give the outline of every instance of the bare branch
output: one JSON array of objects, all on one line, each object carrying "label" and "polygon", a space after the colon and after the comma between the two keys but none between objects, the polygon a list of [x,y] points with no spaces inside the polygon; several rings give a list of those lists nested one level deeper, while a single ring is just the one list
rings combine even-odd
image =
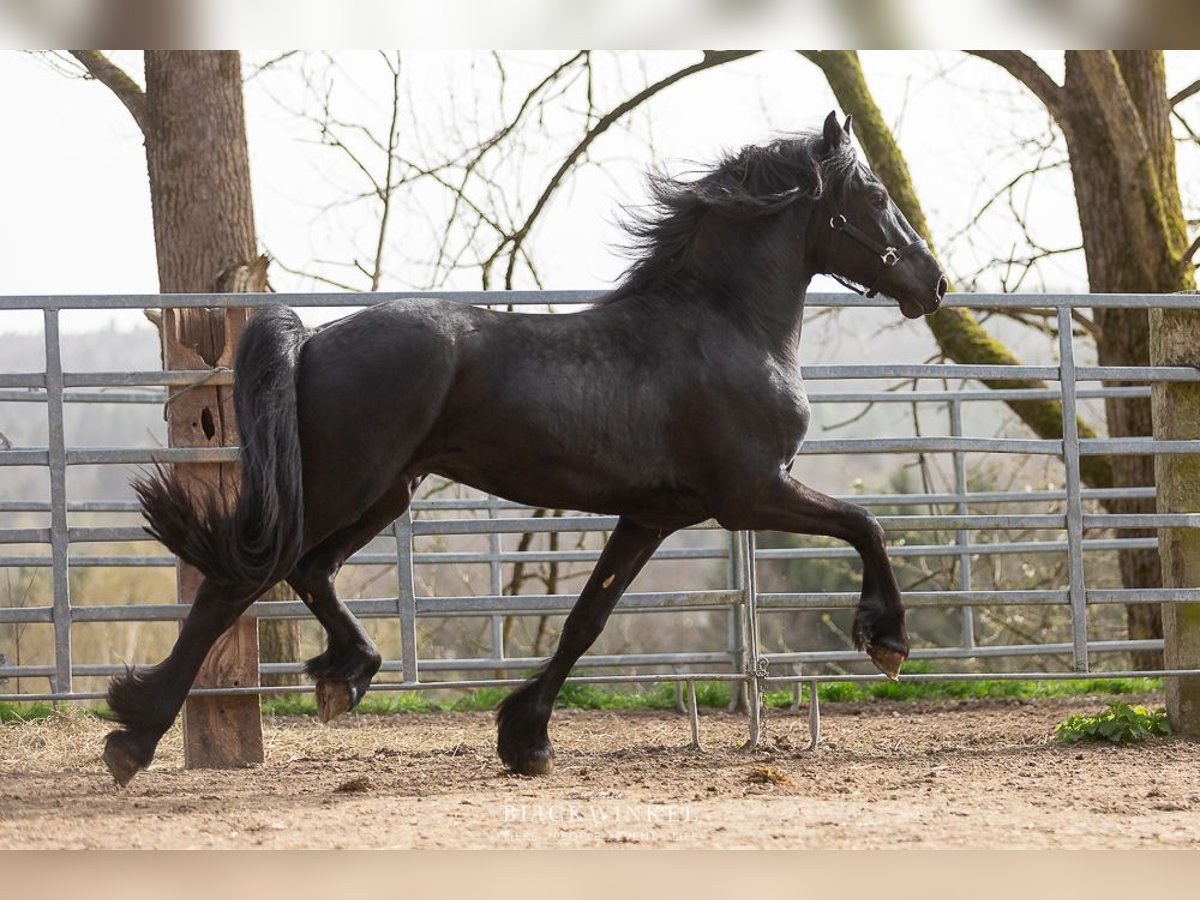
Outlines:
[{"label": "bare branch", "polygon": [[1058,85],[1029,55],[1019,51],[968,50],[967,53],[992,62],[1004,69],[1033,93],[1046,107],[1056,121],[1060,119],[1064,104],[1064,94],[1062,86]]},{"label": "bare branch", "polygon": [[371,285],[370,290],[376,292],[379,288],[383,272],[383,262],[386,234],[392,205],[393,187],[393,174],[399,135],[398,123],[401,103],[400,84],[400,60],[397,52],[394,63],[384,52],[379,53],[392,77],[392,110],[388,133],[388,141],[386,153],[386,168],[383,193],[379,196],[382,207],[377,239],[373,269],[370,275]]},{"label": "bare branch", "polygon": [[1191,262],[1198,250],[1200,250],[1200,236],[1199,234],[1189,247],[1184,253],[1181,258],[1181,262],[1186,265]]},{"label": "bare branch", "polygon": [[[1050,336],[1056,336],[1058,332],[1057,328],[1048,322],[1058,314],[1055,310],[1050,310],[1031,308],[1010,307],[996,310],[995,314],[1003,317],[1010,318],[1028,327]],[[1094,321],[1079,310],[1071,310],[1071,319],[1081,326],[1082,330],[1098,341],[1102,334],[1102,330]]]},{"label": "bare branch", "polygon": [[1176,139],[1182,142],[1200,143],[1200,137],[1183,116],[1178,109],[1172,109],[1171,114],[1183,127],[1189,136],[1185,139]]},{"label": "bare branch", "polygon": [[623,117],[665,89],[695,73],[729,62],[752,55],[758,51],[704,51],[704,57],[700,62],[684,68],[646,87],[599,118],[567,156],[547,183],[536,203],[522,225],[510,236],[500,243],[485,264],[485,274],[511,244],[506,275],[506,285],[510,285],[518,256],[517,251],[552,196],[576,164],[595,140]]},{"label": "bare branch", "polygon": [[128,110],[143,133],[147,133],[147,105],[144,91],[132,78],[102,53],[96,50],[71,50],[71,54],[86,68],[90,76],[110,89]]},{"label": "bare branch", "polygon": [[294,50],[283,52],[277,55],[263,63],[253,67],[243,80],[247,82],[268,71],[282,63],[299,54],[302,51]]},{"label": "bare branch", "polygon": [[360,292],[361,288],[318,274],[295,268],[289,267],[272,254],[272,259],[276,267],[290,274],[296,275],[344,291],[354,293]]},{"label": "bare branch", "polygon": [[1200,80],[1196,80],[1169,98],[1169,103],[1172,108],[1200,92]]},{"label": "bare branch", "polygon": [[[560,64],[527,93],[515,115],[498,131],[479,145],[463,169],[456,188],[445,185],[453,193],[453,205],[447,221],[453,221],[458,213],[460,204],[467,203],[466,191],[469,180],[491,150],[497,146],[516,129],[537,98],[545,92],[579,61],[585,61],[590,74],[590,51],[580,51]],[[502,236],[502,240],[496,252],[483,268],[484,284],[485,288],[491,260],[495,258],[512,236],[504,232],[499,226],[495,226]],[[507,82],[504,68],[497,57],[497,64],[501,73],[501,106],[503,103],[503,90]],[[447,232],[438,256],[437,265],[444,259],[446,243],[450,238]],[[483,215],[476,207],[476,214]]]},{"label": "bare branch", "polygon": [[1098,341],[1103,337],[1103,332],[1100,326],[1091,318],[1086,315],[1082,310],[1076,309],[1071,309],[1071,318],[1085,330],[1094,340]]}]

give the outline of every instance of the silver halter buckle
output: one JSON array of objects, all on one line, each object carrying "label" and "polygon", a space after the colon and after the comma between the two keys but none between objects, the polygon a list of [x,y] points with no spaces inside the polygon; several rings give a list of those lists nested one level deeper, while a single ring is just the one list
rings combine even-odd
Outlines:
[{"label": "silver halter buckle", "polygon": [[885,266],[896,266],[900,261],[900,257],[896,249],[889,246],[882,255],[881,258]]}]

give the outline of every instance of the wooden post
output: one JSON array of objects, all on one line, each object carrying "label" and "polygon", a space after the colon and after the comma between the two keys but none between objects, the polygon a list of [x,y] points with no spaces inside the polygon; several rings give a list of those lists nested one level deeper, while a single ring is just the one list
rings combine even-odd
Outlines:
[{"label": "wooden post", "polygon": [[[145,136],[160,286],[162,293],[248,290],[233,284],[237,272],[254,270],[257,255],[243,105],[240,57],[236,52],[184,51],[145,51],[146,92],[140,120]],[[236,767],[264,760],[258,698],[253,695],[191,698],[184,709],[185,764],[191,767]],[[231,367],[236,343],[247,316],[244,310],[201,309],[167,310],[161,318],[164,369],[204,370],[216,366]],[[169,445],[179,447],[221,447],[238,443],[230,386],[198,386],[172,391],[167,412]],[[258,683],[257,623],[243,616],[213,647],[194,686],[252,686]],[[237,468],[231,464],[185,465],[187,476],[212,487],[232,502],[238,486]],[[179,566],[179,602],[191,602],[201,579],[198,571]]]},{"label": "wooden post", "polygon": [[[188,768],[232,768],[263,762],[262,728],[257,695],[189,698],[183,711],[185,764]],[[206,369],[210,365],[194,348],[198,342],[220,350],[214,364],[230,368],[235,340],[246,317],[242,310],[166,310],[164,318],[164,353],[166,369]],[[237,445],[231,386],[200,386],[173,391],[168,410],[168,438],[172,447],[217,447]],[[258,685],[257,620],[245,615],[214,644],[193,687],[243,687]],[[231,500],[236,494],[238,479],[236,464],[194,464],[186,466],[190,479],[213,488]],[[190,603],[202,578],[198,571],[180,562],[178,569],[179,602]]]},{"label": "wooden post", "polygon": [[[1154,310],[1151,315],[1151,360],[1154,365],[1200,365],[1200,308],[1184,310]],[[1154,437],[1165,440],[1200,440],[1200,383],[1161,383],[1153,386]],[[1200,454],[1156,457],[1157,504],[1159,513],[1200,513]],[[1159,529],[1159,542],[1164,586],[1174,588],[1200,588],[1200,528]],[[1166,667],[1200,669],[1200,604],[1164,604],[1163,617]],[[1200,735],[1200,676],[1166,678],[1167,713],[1176,733]]]}]

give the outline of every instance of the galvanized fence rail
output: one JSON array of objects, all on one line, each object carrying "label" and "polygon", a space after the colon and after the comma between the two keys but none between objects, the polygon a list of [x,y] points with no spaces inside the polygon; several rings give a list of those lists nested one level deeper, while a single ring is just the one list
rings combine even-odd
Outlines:
[{"label": "galvanized fence rail", "polygon": [[[894,556],[953,557],[958,569],[957,589],[906,593],[908,607],[958,609],[963,626],[959,645],[918,648],[912,658],[973,660],[1070,654],[1074,671],[949,673],[908,676],[917,679],[1118,677],[1129,672],[1090,672],[1090,656],[1161,648],[1162,641],[1089,640],[1088,609],[1101,604],[1200,602],[1200,589],[1123,590],[1088,587],[1086,552],[1156,547],[1156,538],[1085,537],[1085,529],[1200,527],[1200,514],[1115,514],[1085,512],[1084,501],[1154,497],[1154,487],[1088,489],[1080,481],[1080,459],[1091,455],[1200,454],[1200,441],[1168,441],[1149,438],[1081,439],[1076,426],[1077,400],[1147,396],[1154,381],[1200,381],[1200,370],[1184,367],[1102,367],[1077,364],[1070,316],[1074,308],[1192,307],[1199,302],[1193,295],[976,295],[954,295],[947,305],[974,309],[1035,308],[1052,310],[1059,328],[1059,365],[829,365],[804,367],[812,402],[826,404],[934,404],[949,412],[949,436],[817,439],[806,442],[802,454],[950,454],[955,489],[936,493],[866,495],[851,498],[868,506],[953,506],[953,514],[880,516],[885,528],[948,533],[952,541],[891,548]],[[59,320],[63,311],[160,307],[236,307],[281,303],[297,307],[350,307],[404,297],[432,297],[500,307],[570,308],[598,296],[589,291],[412,292],[401,294],[26,296],[0,297],[0,332],[5,310],[41,311],[45,344],[44,372],[7,373],[0,353],[0,403],[36,403],[46,409],[47,446],[0,448],[0,466],[40,466],[50,473],[47,500],[0,500],[0,514],[38,513],[48,517],[48,527],[0,527],[0,545],[46,548],[0,555],[0,567],[46,567],[51,570],[52,600],[48,605],[0,608],[0,623],[50,623],[55,636],[52,664],[20,665],[0,661],[0,692],[6,679],[41,679],[48,688],[34,693],[0,693],[0,700],[86,700],[103,694],[77,688],[75,678],[115,675],[121,665],[76,663],[72,656],[72,627],[81,623],[179,620],[188,609],[177,604],[72,605],[69,572],[78,566],[173,567],[172,558],[151,554],[84,555],[73,551],[89,543],[147,541],[140,527],[72,524],[80,513],[136,513],[131,501],[73,501],[66,493],[70,466],[231,461],[237,450],[67,446],[63,409],[70,403],[163,403],[170,388],[231,382],[229,371],[69,372],[63,370]],[[513,562],[590,562],[597,550],[502,551],[501,534],[608,531],[616,519],[582,514],[535,518],[519,505],[491,498],[421,499],[387,531],[395,550],[359,552],[348,565],[396,566],[397,595],[346,601],[354,614],[396,622],[401,656],[385,661],[376,689],[410,690],[508,685],[538,660],[506,655],[502,618],[567,613],[575,595],[502,595],[501,568]],[[875,678],[867,675],[804,673],[802,667],[860,659],[852,650],[765,653],[759,637],[761,615],[772,611],[847,609],[857,604],[857,594],[758,591],[757,564],[765,560],[848,557],[850,548],[756,549],[753,534],[734,534],[717,547],[666,547],[655,559],[711,559],[725,563],[725,587],[704,590],[630,593],[617,609],[623,613],[704,610],[726,615],[728,642],[722,651],[587,655],[578,664],[590,673],[570,680],[591,683],[673,682],[687,685],[694,730],[696,681],[721,681],[747,685],[753,698],[769,687],[809,685],[812,741],[819,735],[818,683]],[[963,433],[964,404],[1015,399],[1060,399],[1063,419],[1062,440],[971,437]],[[1062,490],[969,492],[966,456],[998,453],[1061,457],[1066,473]],[[1071,642],[979,645],[973,610],[1003,606],[1063,606],[1070,614]],[[981,591],[972,589],[972,557],[978,554],[1065,554],[1069,578],[1061,589]],[[490,616],[491,654],[474,658],[422,659],[417,624],[422,617]],[[466,596],[418,596],[414,565],[483,564],[489,569],[488,593]],[[822,391],[821,382],[849,379],[939,381],[948,386],[932,390]],[[486,535],[488,550],[416,552],[413,541],[431,535]],[[1062,533],[1056,539],[977,544],[976,532],[1032,528]],[[891,302],[842,294],[809,295],[809,307],[881,307]],[[972,514],[971,506],[1025,504],[1033,501],[1061,504],[1061,512]],[[249,613],[262,618],[300,618],[309,614],[301,602],[259,602]],[[970,382],[995,378],[1054,384],[1045,388],[989,390]],[[196,693],[293,692],[306,686],[212,689]],[[760,736],[760,703],[749,706],[751,740]],[[487,518],[424,518],[424,514],[481,511]],[[262,664],[263,673],[298,673],[300,664]],[[644,670],[605,675],[589,674],[604,667]],[[1141,674],[1200,674],[1195,669]]]}]

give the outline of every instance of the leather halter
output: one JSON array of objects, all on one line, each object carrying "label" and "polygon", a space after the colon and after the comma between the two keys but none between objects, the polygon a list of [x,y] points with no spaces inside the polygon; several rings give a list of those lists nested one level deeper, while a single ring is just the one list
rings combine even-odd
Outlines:
[{"label": "leather halter", "polygon": [[834,231],[843,233],[860,243],[879,256],[881,265],[870,286],[865,290],[840,276],[828,273],[837,281],[852,291],[869,298],[875,297],[878,292],[878,283],[886,270],[900,264],[911,251],[927,246],[925,239],[919,239],[900,248],[885,245],[877,241],[848,221],[844,215],[836,214],[830,219],[829,224]]}]

